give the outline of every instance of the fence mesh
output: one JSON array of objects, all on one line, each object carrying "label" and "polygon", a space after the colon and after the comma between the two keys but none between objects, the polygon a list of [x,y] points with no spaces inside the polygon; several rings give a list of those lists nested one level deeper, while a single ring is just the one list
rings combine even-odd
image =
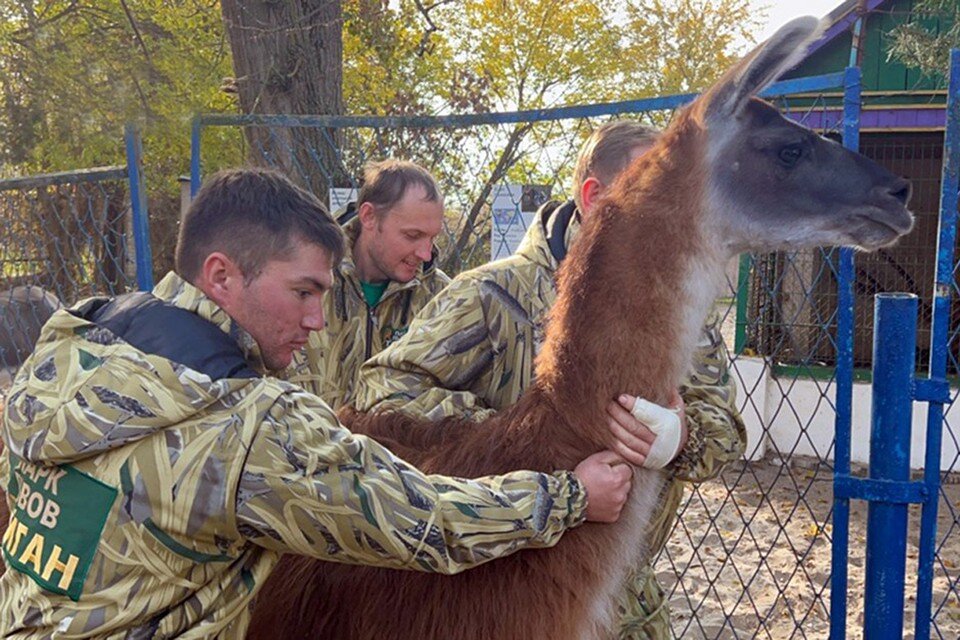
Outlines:
[{"label": "fence mesh", "polygon": [[[831,567],[833,427],[836,389],[837,259],[836,251],[818,250],[798,253],[749,256],[728,268],[729,293],[718,301],[742,412],[748,424],[747,461],[728,466],[715,480],[691,486],[681,507],[679,521],[655,565],[670,602],[674,635],[684,638],[822,638],[828,635]],[[331,125],[329,119],[310,124],[308,118],[232,122],[225,118],[201,129],[201,149],[217,144],[217,158],[245,158],[285,170],[337,209],[338,202],[329,189],[357,187],[363,162],[388,157],[411,159],[434,172],[446,197],[446,221],[438,244],[443,268],[451,275],[507,253],[526,228],[532,212],[546,196],[565,200],[578,148],[593,129],[612,117],[631,117],[656,126],[667,122],[670,109],[639,111],[619,108],[616,113],[584,113],[570,117],[532,116],[520,121],[465,124],[434,119],[418,122],[377,119]],[[869,367],[872,341],[872,294],[878,291],[914,291],[928,306],[935,262],[937,201],[942,133],[901,135],[863,134],[860,147],[869,156],[914,182],[918,229],[896,248],[856,257],[856,367]],[[942,489],[933,629],[943,637],[960,637],[957,558],[960,554],[959,493],[948,481]],[[851,505],[850,558],[847,627],[854,638],[861,627],[866,506],[856,500]],[[777,103],[789,115],[839,140],[839,96],[807,93],[801,98]],[[916,575],[916,517],[908,559],[908,576]],[[929,349],[929,316],[923,316],[920,349]],[[508,185],[527,187],[512,191],[499,205],[493,196],[508,191]],[[958,440],[949,424],[944,443]],[[912,598],[908,598],[908,624],[912,625]]]},{"label": "fence mesh", "polygon": [[133,243],[129,240],[131,223],[125,167],[115,167],[0,181],[0,214],[4,223],[0,226],[0,393],[7,387],[14,372],[32,350],[43,322],[58,308],[94,294],[115,294],[136,288],[133,260]]},{"label": "fence mesh", "polygon": [[[492,246],[525,229],[523,216],[491,217],[492,196],[507,185],[538,185],[537,193],[563,199],[578,148],[600,120],[576,119],[468,126],[398,128],[387,125],[346,128],[318,136],[315,127],[289,126],[249,126],[229,137],[216,130],[205,129],[204,148],[211,143],[210,137],[233,147],[233,153],[217,154],[225,159],[247,158],[258,164],[279,167],[316,193],[334,211],[347,200],[331,200],[330,189],[358,189],[365,161],[392,158],[412,160],[432,170],[445,196],[446,215],[442,233],[437,239],[443,270],[452,275],[490,260]],[[521,203],[523,192],[510,190],[511,210]],[[531,214],[541,200],[528,198],[522,204]],[[302,148],[304,144],[319,140],[323,149]],[[325,169],[324,158],[339,165],[336,171]],[[204,166],[205,172],[219,168]]]}]

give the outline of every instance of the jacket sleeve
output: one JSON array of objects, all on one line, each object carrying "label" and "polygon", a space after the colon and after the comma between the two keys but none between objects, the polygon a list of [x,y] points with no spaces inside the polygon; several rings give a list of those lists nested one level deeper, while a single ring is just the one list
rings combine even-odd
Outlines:
[{"label": "jacket sleeve", "polygon": [[[10,457],[2,440],[0,440],[0,491],[3,491],[4,495],[1,499],[8,503],[8,507],[12,505],[12,497],[7,493],[7,489],[10,483],[11,473]],[[5,526],[6,521],[1,521],[0,526]],[[0,415],[2,415],[2,410],[0,410]]]},{"label": "jacket sleeve", "polygon": [[360,411],[389,408],[433,420],[448,416],[468,417],[479,420],[495,413],[473,390],[490,388],[494,357],[480,296],[475,282],[469,279],[457,279],[433,298],[415,317],[407,334],[395,343],[370,359],[360,369],[354,403]]},{"label": "jacket sleeve", "polygon": [[428,477],[369,438],[349,432],[322,401],[306,392],[290,389],[273,406],[254,437],[239,482],[236,504],[239,533],[257,545],[281,552],[290,552],[331,561],[452,574],[525,548],[549,547],[556,543],[564,531],[583,521],[586,499],[582,485],[571,472],[541,473],[523,471],[471,480],[434,475]]},{"label": "jacket sleeve", "polygon": [[713,312],[708,319],[694,357],[692,370],[680,390],[684,401],[689,435],[686,445],[672,464],[673,472],[678,479],[700,482],[715,477],[725,464],[740,458],[743,454],[746,440],[745,427],[741,416],[736,407],[736,385],[729,373],[728,361],[720,329],[721,320],[718,313]]}]

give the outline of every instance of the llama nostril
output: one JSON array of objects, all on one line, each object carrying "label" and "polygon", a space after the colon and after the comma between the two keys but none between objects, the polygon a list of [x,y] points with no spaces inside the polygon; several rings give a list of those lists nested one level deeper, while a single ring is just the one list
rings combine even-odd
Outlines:
[{"label": "llama nostril", "polygon": [[888,190],[889,195],[901,202],[904,206],[908,203],[912,193],[912,186],[910,182],[904,179],[898,179]]}]

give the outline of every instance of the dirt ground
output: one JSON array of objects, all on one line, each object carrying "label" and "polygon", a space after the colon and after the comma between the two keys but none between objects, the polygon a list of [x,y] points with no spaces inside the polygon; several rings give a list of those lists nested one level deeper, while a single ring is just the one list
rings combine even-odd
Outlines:
[{"label": "dirt ground", "polygon": [[[795,458],[786,465],[769,458],[759,462],[732,464],[719,479],[700,485],[686,503],[680,522],[655,566],[670,597],[675,635],[680,638],[827,638],[829,630],[832,520],[832,470],[813,459]],[[935,615],[930,637],[954,640],[960,636],[960,477],[947,477],[939,504],[933,607]],[[862,501],[851,501],[847,598],[847,638],[862,638],[867,508]],[[906,567],[905,636],[913,638],[919,531],[919,508],[911,506]]]}]

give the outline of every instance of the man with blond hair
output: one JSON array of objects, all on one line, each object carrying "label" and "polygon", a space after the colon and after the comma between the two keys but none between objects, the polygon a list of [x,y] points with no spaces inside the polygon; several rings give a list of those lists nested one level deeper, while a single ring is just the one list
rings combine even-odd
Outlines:
[{"label": "man with blond hair", "polygon": [[[514,403],[533,380],[535,358],[543,341],[547,315],[556,298],[555,273],[579,233],[581,217],[591,215],[613,180],[634,160],[654,144],[657,133],[632,121],[615,121],[598,128],[583,145],[575,170],[572,199],[564,203],[550,202],[541,207],[516,254],[459,275],[418,314],[405,337],[363,365],[354,401],[360,410],[391,408],[436,419],[453,414],[481,419]],[[693,367],[671,409],[681,417],[666,427],[652,425],[658,411],[649,412],[649,404],[626,395],[608,407],[610,426],[642,453],[636,456],[624,449],[622,455],[636,465],[665,468],[670,478],[648,542],[654,557],[663,547],[671,531],[686,482],[699,482],[716,476],[724,464],[741,457],[745,444],[744,424],[735,408],[735,387],[727,372],[727,362],[716,313],[707,322]],[[667,601],[650,564],[636,569],[620,601],[620,636],[626,638],[671,638]]]}]

